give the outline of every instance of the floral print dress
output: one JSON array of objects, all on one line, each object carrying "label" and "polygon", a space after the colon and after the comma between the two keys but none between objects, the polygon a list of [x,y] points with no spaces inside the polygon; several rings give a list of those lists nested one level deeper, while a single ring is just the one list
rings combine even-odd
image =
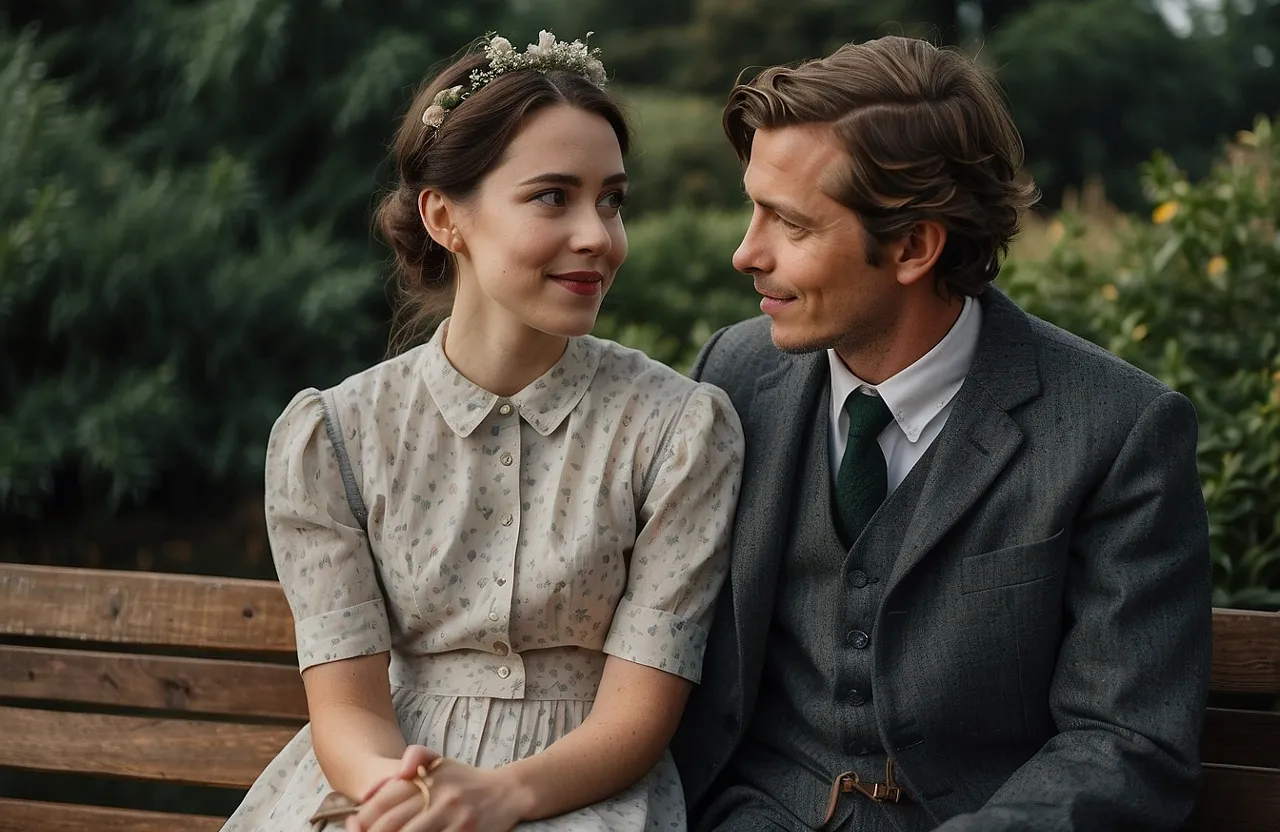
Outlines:
[{"label": "floral print dress", "polygon": [[[297,394],[272,429],[266,461],[266,514],[273,557],[294,616],[300,667],[390,650],[393,705],[406,739],[478,767],[495,767],[536,754],[583,722],[590,710],[608,654],[698,681],[710,615],[724,577],[743,455],[742,428],[724,392],[692,381],[636,351],[590,336],[572,338],[557,365],[515,396],[500,398],[474,385],[453,368],[442,350],[447,321],[430,342],[346,380],[331,391],[336,418],[367,513],[367,534],[349,507],[335,448],[326,431],[325,398],[314,388]],[[302,729],[260,776],[223,830],[311,830],[307,820],[330,789],[313,753],[309,726]],[[681,785],[669,754],[640,782],[606,801],[550,820],[520,825],[521,830],[683,830],[686,822]]]}]

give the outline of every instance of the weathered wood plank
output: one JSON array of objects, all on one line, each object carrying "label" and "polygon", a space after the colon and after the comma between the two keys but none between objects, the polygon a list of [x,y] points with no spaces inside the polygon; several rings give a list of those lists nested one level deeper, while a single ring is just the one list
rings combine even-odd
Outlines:
[{"label": "weathered wood plank", "polygon": [[296,732],[290,727],[48,711],[0,706],[0,725],[4,726],[0,752],[0,766],[51,772],[76,772],[192,784],[247,788]]},{"label": "weathered wood plank", "polygon": [[206,816],[163,813],[0,798],[0,832],[30,832],[35,829],[44,832],[82,832],[87,829],[96,832],[219,832],[225,819]]},{"label": "weathered wood plank", "polygon": [[1198,801],[1187,829],[1196,832],[1273,832],[1280,828],[1280,771],[1257,768],[1208,764],[1204,768],[1204,780]]},{"label": "weathered wood plank", "polygon": [[1280,769],[1280,712],[1269,712],[1234,710],[1210,708],[1206,713],[1200,754],[1205,762]]},{"label": "weathered wood plank", "polygon": [[1213,656],[1211,686],[1214,691],[1249,693],[1280,693],[1280,613],[1221,609],[1213,609]]},{"label": "weathered wood plank", "polygon": [[185,711],[195,713],[307,720],[305,693],[296,667],[261,663],[0,645],[0,697],[47,700]]},{"label": "weathered wood plank", "polygon": [[294,652],[295,648],[293,621],[282,590],[277,582],[127,571],[0,564],[0,633],[122,643],[246,651]]}]

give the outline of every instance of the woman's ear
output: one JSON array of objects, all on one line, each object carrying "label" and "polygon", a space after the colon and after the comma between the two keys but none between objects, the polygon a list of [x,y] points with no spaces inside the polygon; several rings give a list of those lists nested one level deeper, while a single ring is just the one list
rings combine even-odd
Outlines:
[{"label": "woman's ear", "polygon": [[458,209],[454,202],[439,192],[431,189],[423,189],[418,196],[418,207],[421,220],[428,233],[435,242],[447,250],[456,253],[462,249],[463,243],[457,229],[455,215]]}]

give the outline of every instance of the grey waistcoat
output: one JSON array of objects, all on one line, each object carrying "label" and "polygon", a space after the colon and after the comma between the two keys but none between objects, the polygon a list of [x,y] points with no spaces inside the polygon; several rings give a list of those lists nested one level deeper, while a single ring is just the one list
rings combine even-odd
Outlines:
[{"label": "grey waistcoat", "polygon": [[[828,459],[830,392],[826,388],[821,397],[797,473],[795,526],[782,562],[759,699],[736,764],[735,778],[768,794],[808,827],[817,827],[824,814],[832,781],[838,773],[853,770],[867,782],[883,782],[886,760],[875,719],[871,633],[882,603],[882,591],[916,506],[932,453],[928,452],[880,508],[852,549],[847,551],[838,537],[834,520],[832,475]],[[920,807],[877,805],[856,792],[842,796],[831,827],[869,832],[920,828],[912,822]]]}]

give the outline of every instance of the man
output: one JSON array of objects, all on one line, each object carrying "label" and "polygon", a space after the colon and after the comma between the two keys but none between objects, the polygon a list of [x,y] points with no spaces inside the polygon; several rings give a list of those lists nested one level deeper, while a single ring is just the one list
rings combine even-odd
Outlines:
[{"label": "man", "polygon": [[765,316],[722,330],[704,347],[693,374],[728,390],[743,420],[748,449],[730,573],[710,635],[704,672],[674,744],[696,830],[980,830],[1175,830],[1194,803],[1210,650],[1210,594],[1207,521],[1195,464],[1196,420],[1189,401],[1111,354],[1026,314],[990,284],[1035,190],[1019,178],[1022,144],[993,79],[964,56],[917,40],[887,36],[793,68],[775,67],[733,90],[723,117],[727,134],[745,165],[744,186],[755,210],[733,265],[753,278]]}]

